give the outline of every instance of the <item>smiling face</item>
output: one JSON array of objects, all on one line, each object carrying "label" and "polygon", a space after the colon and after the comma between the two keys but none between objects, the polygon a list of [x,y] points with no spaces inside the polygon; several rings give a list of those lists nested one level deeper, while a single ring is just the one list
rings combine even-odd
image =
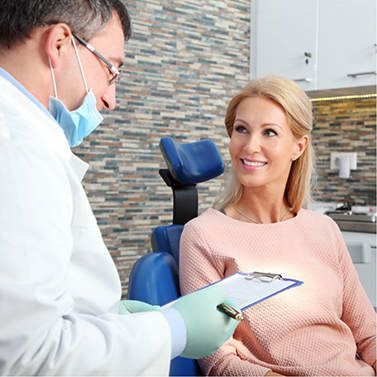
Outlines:
[{"label": "smiling face", "polygon": [[289,174],[291,166],[293,160],[302,153],[303,147],[299,142],[295,141],[285,113],[281,106],[269,99],[261,97],[250,97],[242,100],[237,108],[229,149],[233,165],[239,180],[245,188],[267,188],[280,190],[284,191]]}]

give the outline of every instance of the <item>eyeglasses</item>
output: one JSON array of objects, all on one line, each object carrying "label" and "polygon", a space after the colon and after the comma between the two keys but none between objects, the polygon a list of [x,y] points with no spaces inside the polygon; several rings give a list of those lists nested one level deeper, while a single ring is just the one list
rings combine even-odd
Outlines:
[{"label": "eyeglasses", "polygon": [[106,59],[99,53],[88,43],[80,37],[74,33],[72,32],[73,36],[82,44],[89,50],[99,58],[100,60],[106,64],[106,66],[109,70],[110,77],[107,84],[111,85],[116,82],[119,78],[121,73],[121,70],[119,70],[115,67]]}]

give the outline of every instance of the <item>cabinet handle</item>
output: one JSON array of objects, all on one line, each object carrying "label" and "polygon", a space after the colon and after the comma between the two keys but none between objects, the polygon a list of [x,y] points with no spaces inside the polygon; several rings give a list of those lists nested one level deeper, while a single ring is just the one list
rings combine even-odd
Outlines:
[{"label": "cabinet handle", "polygon": [[302,81],[306,82],[310,82],[313,81],[309,78],[304,78],[300,79],[295,79],[292,81],[298,82],[302,82]]},{"label": "cabinet handle", "polygon": [[364,72],[351,74],[347,74],[348,77],[356,77],[362,75],[370,75],[372,74],[377,75],[377,72],[375,71],[372,71],[368,72]]}]

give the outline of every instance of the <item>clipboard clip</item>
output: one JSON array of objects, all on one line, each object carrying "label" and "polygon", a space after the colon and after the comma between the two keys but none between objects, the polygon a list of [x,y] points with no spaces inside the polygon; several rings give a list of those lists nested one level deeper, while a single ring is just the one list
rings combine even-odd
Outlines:
[{"label": "clipboard clip", "polygon": [[280,280],[282,279],[282,275],[279,274],[269,273],[258,272],[254,271],[253,273],[248,273],[245,277],[245,279],[250,280],[256,279],[262,282],[266,283],[270,283],[276,280]]}]

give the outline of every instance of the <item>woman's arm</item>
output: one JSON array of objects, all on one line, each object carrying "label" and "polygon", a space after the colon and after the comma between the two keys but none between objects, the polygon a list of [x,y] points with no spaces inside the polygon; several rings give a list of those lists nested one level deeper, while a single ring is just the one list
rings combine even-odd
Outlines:
[{"label": "woman's arm", "polygon": [[357,353],[363,361],[375,368],[376,356],[376,314],[365,291],[360,283],[358,275],[355,269],[351,258],[343,239],[340,234],[339,241],[339,260],[343,276],[343,310],[342,319],[350,328],[354,336],[357,347]]},{"label": "woman's arm", "polygon": [[182,295],[201,288],[224,278],[222,262],[213,258],[211,251],[206,241],[205,233],[197,226],[192,222],[188,225],[186,225],[181,236],[180,243],[180,258],[179,267],[180,286]]},{"label": "woman's arm", "polygon": [[[185,226],[180,242],[180,285],[182,294],[186,294],[192,291],[213,283],[225,277],[224,272],[227,268],[227,259],[217,255],[213,257],[211,248],[215,246],[208,244],[206,235],[213,229],[214,224],[204,224],[203,219],[196,219]],[[206,375],[234,375],[263,376],[269,369],[252,363],[239,357],[237,350],[241,345],[240,341],[233,336],[215,353],[199,361],[202,371]],[[249,331],[242,322],[237,328],[235,333],[245,331]]]}]

